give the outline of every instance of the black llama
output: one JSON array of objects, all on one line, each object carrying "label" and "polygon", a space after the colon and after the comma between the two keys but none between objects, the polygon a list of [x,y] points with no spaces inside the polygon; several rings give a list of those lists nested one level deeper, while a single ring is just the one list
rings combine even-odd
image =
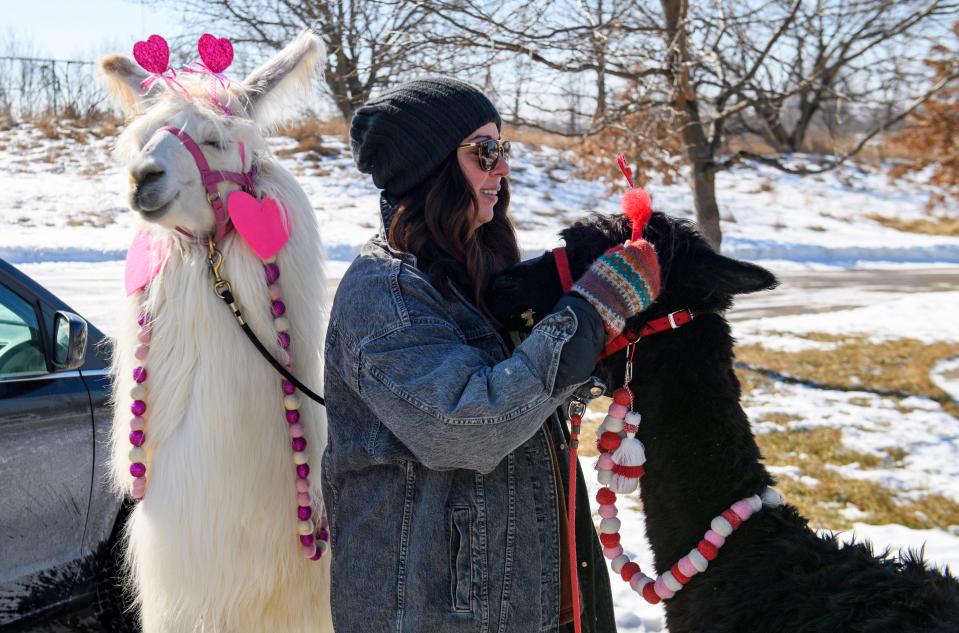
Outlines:
[{"label": "black llama", "polygon": [[[657,248],[663,273],[663,289],[656,303],[627,325],[637,331],[643,323],[685,308],[703,314],[683,327],[641,339],[636,348],[635,376],[631,385],[643,420],[637,436],[646,447],[646,473],[640,484],[648,537],[659,573],[666,570],[700,541],[712,518],[735,501],[757,493],[774,482],[763,464],[740,400],[740,386],[733,370],[733,340],[723,312],[732,306],[733,295],[773,288],[778,282],[772,273],[758,266],[715,254],[690,223],[654,213],[643,234]],[[764,508],[733,533],[705,573],[696,576],[665,605],[670,633],[906,632],[959,632],[959,583],[952,576],[925,568],[920,555],[908,554],[901,560],[873,554],[868,544],[841,545],[832,538],[818,536],[791,505]],[[528,318],[547,315],[562,293],[551,253],[508,269],[492,283],[488,301],[494,316],[513,330],[528,330]],[[629,238],[630,229],[625,218],[595,216],[562,231],[574,280],[606,249]],[[612,387],[622,384],[626,355],[621,352],[601,362],[597,372]]]}]

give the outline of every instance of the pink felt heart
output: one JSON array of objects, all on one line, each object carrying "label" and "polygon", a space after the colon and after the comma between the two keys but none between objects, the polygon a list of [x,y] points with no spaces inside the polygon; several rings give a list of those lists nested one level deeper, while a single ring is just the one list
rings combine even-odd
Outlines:
[{"label": "pink felt heart", "polygon": [[208,33],[203,35],[199,38],[197,47],[201,59],[204,65],[213,73],[221,73],[232,63],[234,55],[232,44],[228,38],[218,38]]},{"label": "pink felt heart", "polygon": [[151,73],[159,74],[165,72],[169,66],[169,47],[165,39],[159,35],[153,34],[145,41],[139,41],[134,44],[133,51],[134,57],[140,66]]},{"label": "pink felt heart", "polygon": [[289,218],[285,207],[275,199],[269,198],[257,199],[244,191],[233,191],[227,199],[228,213],[237,231],[254,252],[262,259],[266,260],[278,253],[288,241],[290,236]]},{"label": "pink felt heart", "polygon": [[153,241],[150,232],[142,228],[135,236],[128,250],[125,263],[125,289],[128,296],[146,287],[157,275],[167,259],[168,251],[166,243],[161,241]]}]

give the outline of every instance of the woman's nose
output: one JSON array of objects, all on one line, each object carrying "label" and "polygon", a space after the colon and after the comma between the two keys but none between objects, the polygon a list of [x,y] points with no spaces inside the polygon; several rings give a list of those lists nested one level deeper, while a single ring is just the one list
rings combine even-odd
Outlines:
[{"label": "woman's nose", "polygon": [[505,158],[501,156],[497,161],[491,173],[492,175],[500,177],[508,177],[510,172],[509,164]]}]

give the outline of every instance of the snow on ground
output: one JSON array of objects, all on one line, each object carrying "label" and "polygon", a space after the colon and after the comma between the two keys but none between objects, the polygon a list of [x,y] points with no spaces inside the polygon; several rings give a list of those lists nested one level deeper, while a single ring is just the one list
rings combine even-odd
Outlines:
[{"label": "snow on ground", "polygon": [[[848,265],[865,262],[914,263],[959,263],[959,238],[902,233],[866,217],[872,214],[909,218],[922,217],[928,190],[913,182],[888,183],[883,169],[866,172],[852,165],[833,173],[804,178],[784,175],[766,167],[753,170],[742,167],[717,175],[717,194],[722,211],[725,253],[750,260],[775,259],[793,262]],[[21,126],[0,134],[0,185],[7,200],[0,210],[0,257],[16,264],[43,261],[103,261],[121,258],[137,218],[126,210],[126,175],[107,155],[112,139],[90,137],[84,145],[65,139],[49,139],[37,128]],[[518,144],[511,175],[512,213],[524,253],[532,253],[556,246],[559,229],[595,210],[615,212],[618,198],[604,185],[575,178],[575,167],[559,150],[546,147],[535,149]],[[317,211],[329,259],[349,261],[378,224],[377,193],[368,178],[356,172],[343,139],[329,135],[323,139],[329,154],[310,161],[301,154],[281,160],[296,174]],[[683,182],[650,185],[656,207],[675,215],[690,217],[691,207],[688,186]],[[279,136],[271,140],[273,151],[292,148],[294,140]]]},{"label": "snow on ground", "polygon": [[[767,168],[735,170],[718,175],[717,188],[723,221],[724,254],[763,262],[785,278],[780,290],[743,298],[729,315],[738,341],[786,350],[831,346],[803,338],[804,333],[825,332],[883,339],[906,335],[926,341],[959,341],[959,267],[959,238],[900,233],[868,218],[872,214],[909,219],[922,217],[928,190],[914,182],[889,183],[883,170],[864,171],[850,165],[836,172],[808,178],[786,176]],[[114,328],[112,307],[121,295],[122,256],[138,219],[126,209],[126,177],[106,156],[112,139],[89,137],[86,144],[47,138],[40,129],[23,126],[0,134],[0,187],[6,194],[0,206],[0,255],[43,283],[108,334]],[[937,402],[918,398],[897,400],[863,392],[840,392],[776,383],[767,390],[753,390],[745,406],[754,422],[772,413],[789,413],[789,427],[831,426],[843,429],[843,443],[859,451],[879,453],[890,447],[906,449],[906,458],[887,468],[860,469],[855,463],[836,467],[847,477],[870,477],[892,488],[903,500],[932,491],[959,501],[959,420],[945,413]],[[519,147],[511,171],[512,211],[522,250],[528,255],[555,246],[559,229],[595,210],[615,213],[618,199],[604,185],[575,179],[573,166],[558,149]],[[362,243],[379,227],[377,193],[366,177],[357,174],[342,139],[325,137],[331,155],[310,161],[299,155],[282,159],[298,178],[316,209],[328,258],[328,275],[335,284]],[[841,538],[869,539],[877,550],[926,547],[927,560],[959,569],[959,525],[932,530],[862,524],[861,510],[847,505],[841,513],[857,524]],[[625,633],[665,631],[662,606],[649,606],[611,572],[619,628]],[[627,549],[648,572],[653,570],[641,512],[625,506],[621,514]],[[686,184],[650,185],[657,208],[689,218],[691,206]],[[959,358],[940,362],[932,378],[954,398],[959,398]],[[794,477],[813,487],[817,482],[796,468],[773,464],[770,469],[778,478]],[[292,148],[292,138],[271,139],[273,150]],[[784,428],[770,422],[756,422],[758,434]],[[590,457],[583,465],[595,493]]]},{"label": "snow on ground", "polygon": [[[869,305],[843,310],[833,310],[816,314],[803,314],[760,318],[736,324],[733,333],[740,344],[760,343],[768,348],[789,351],[805,348],[829,349],[837,343],[802,340],[803,333],[821,332],[836,335],[860,335],[876,342],[906,337],[928,342],[957,340],[959,328],[955,318],[959,312],[959,290],[951,292],[901,294],[897,297],[873,297],[874,301]],[[843,303],[856,302],[857,298],[847,289],[837,289],[844,294]]]}]

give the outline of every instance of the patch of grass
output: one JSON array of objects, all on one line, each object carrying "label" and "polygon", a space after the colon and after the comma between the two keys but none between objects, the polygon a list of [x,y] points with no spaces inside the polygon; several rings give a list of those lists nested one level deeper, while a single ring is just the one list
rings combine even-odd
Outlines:
[{"label": "patch of grass", "polygon": [[61,131],[57,121],[54,117],[50,116],[36,118],[33,122],[35,129],[41,133],[45,138],[52,139],[60,138],[61,134]]},{"label": "patch of grass", "polygon": [[783,412],[770,412],[772,413],[767,413],[757,420],[757,422],[767,422],[782,426],[787,426],[790,422],[802,419],[801,417]]},{"label": "patch of grass", "polygon": [[757,439],[763,454],[768,462],[778,465],[800,466],[834,464],[841,465],[857,463],[864,468],[874,468],[882,464],[882,459],[878,455],[851,450],[842,446],[842,430],[834,427],[815,427],[803,429],[789,429],[758,435]]},{"label": "patch of grass", "polygon": [[[771,351],[759,345],[748,345],[736,347],[737,358],[750,364],[804,380],[851,390],[866,388],[896,392],[937,399],[951,415],[959,418],[959,406],[930,379],[930,371],[938,361],[959,355],[959,343],[949,342],[927,343],[913,339],[898,339],[876,343],[860,338],[843,337],[836,348],[828,350],[805,350],[794,352]],[[834,336],[829,334],[808,336],[828,340]],[[739,371],[740,376],[750,373]]]},{"label": "patch of grass", "polygon": [[874,214],[865,216],[887,227],[906,232],[934,235],[953,236],[959,236],[959,217],[950,218],[942,217],[927,219],[918,219],[908,220]]},{"label": "patch of grass", "polygon": [[294,148],[280,150],[275,153],[279,156],[289,156],[302,153],[306,155],[307,160],[318,161],[325,156],[339,155],[339,150],[324,145],[322,137],[326,135],[337,135],[345,137],[347,130],[345,123],[339,120],[331,121],[324,121],[308,117],[285,124],[278,129],[279,133],[296,140],[297,144]]},{"label": "patch of grass", "polygon": [[773,384],[773,380],[765,375],[756,372],[735,368],[736,376],[740,383],[742,397],[747,398],[751,396],[754,391],[761,389],[767,389]]},{"label": "patch of grass", "polygon": [[114,216],[110,213],[99,211],[81,211],[67,217],[66,225],[73,227],[82,226],[89,226],[97,228],[103,228],[112,224],[116,221]]},{"label": "patch of grass", "polygon": [[886,447],[881,450],[887,454],[893,461],[897,463],[901,462],[908,456],[908,452],[903,448],[899,446],[895,446],[893,447]]},{"label": "patch of grass", "polygon": [[771,464],[797,466],[803,475],[816,479],[819,483],[814,486],[805,485],[793,477],[782,476],[777,479],[777,487],[809,520],[814,527],[832,529],[849,529],[853,523],[841,514],[841,510],[851,504],[866,514],[861,520],[875,524],[898,523],[914,529],[941,528],[959,524],[959,504],[941,495],[933,494],[901,503],[892,490],[875,482],[844,476],[829,466],[857,463],[861,469],[893,466],[906,455],[902,449],[887,449],[887,458],[842,447],[840,429],[829,427],[819,427],[810,429],[793,429],[763,434],[756,438],[766,462]]},{"label": "patch of grass", "polygon": [[305,117],[284,124],[277,129],[278,133],[299,140],[309,136],[336,135],[346,138],[349,129],[343,119],[321,120],[315,117]]}]

